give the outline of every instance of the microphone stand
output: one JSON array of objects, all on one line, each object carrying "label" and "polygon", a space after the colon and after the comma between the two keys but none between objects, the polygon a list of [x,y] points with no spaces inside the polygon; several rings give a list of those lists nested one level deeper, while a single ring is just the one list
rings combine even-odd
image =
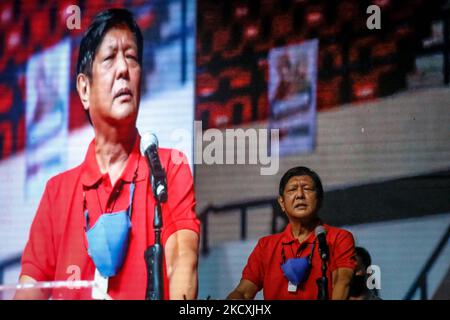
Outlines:
[{"label": "microphone stand", "polygon": [[161,208],[161,204],[167,201],[167,192],[158,193],[154,182],[155,180],[152,174],[152,186],[154,197],[156,201],[154,212],[154,217],[153,224],[155,237],[155,241],[153,245],[148,247],[144,252],[144,256],[147,268],[147,281],[146,300],[161,300],[164,298],[163,275],[163,248],[161,242],[161,230],[163,225]]},{"label": "microphone stand", "polygon": [[326,254],[322,254],[322,252],[320,252],[320,253],[322,264],[321,271],[322,269],[322,276],[316,280],[316,281],[318,288],[318,295],[317,299],[320,300],[328,300],[328,281],[326,273],[327,273],[327,263],[326,265],[327,256]]}]

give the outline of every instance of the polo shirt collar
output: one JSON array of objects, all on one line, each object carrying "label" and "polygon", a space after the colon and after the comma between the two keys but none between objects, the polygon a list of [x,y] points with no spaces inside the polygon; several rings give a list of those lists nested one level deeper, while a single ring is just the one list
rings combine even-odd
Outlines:
[{"label": "polo shirt collar", "polygon": [[[287,245],[291,244],[297,241],[298,242],[297,238],[293,236],[291,223],[288,223],[288,224],[282,233],[282,235],[281,240],[282,244]],[[309,243],[313,243],[315,238],[315,235],[314,230],[303,242]],[[322,222],[324,221],[320,220],[318,225],[322,225],[325,229],[327,232],[328,230],[327,225]]]},{"label": "polo shirt collar", "polygon": [[[139,165],[137,173],[136,182],[144,180],[148,175],[148,168],[146,167],[145,158],[141,156],[139,147],[140,145],[140,135],[138,134],[132,150],[129,157],[125,168],[119,180],[126,182],[132,182],[138,161]],[[82,184],[87,187],[91,187],[98,183],[105,175],[101,173],[95,154],[95,137],[89,145],[85,159],[83,163],[83,172],[81,178]]]}]

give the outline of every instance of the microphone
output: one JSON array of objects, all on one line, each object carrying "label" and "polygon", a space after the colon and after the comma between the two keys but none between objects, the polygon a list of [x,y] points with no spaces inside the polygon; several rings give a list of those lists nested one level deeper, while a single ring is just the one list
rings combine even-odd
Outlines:
[{"label": "microphone", "polygon": [[141,153],[145,156],[150,167],[151,179],[151,184],[154,197],[161,202],[167,202],[167,184],[166,175],[164,169],[161,164],[158,153],[158,140],[155,134],[149,132],[145,132],[141,137],[140,148]]},{"label": "microphone", "polygon": [[329,255],[328,246],[326,240],[326,231],[324,227],[320,225],[315,228],[315,234],[318,240],[319,246],[319,252],[322,260],[327,260]]}]

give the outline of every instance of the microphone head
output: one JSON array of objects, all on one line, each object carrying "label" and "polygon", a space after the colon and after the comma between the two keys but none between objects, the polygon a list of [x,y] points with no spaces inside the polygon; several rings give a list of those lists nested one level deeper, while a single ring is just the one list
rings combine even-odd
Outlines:
[{"label": "microphone head", "polygon": [[326,235],[326,231],[324,227],[321,225],[320,225],[316,227],[315,230],[315,235],[317,236],[322,235],[320,234]]},{"label": "microphone head", "polygon": [[151,147],[155,147],[158,148],[158,140],[155,134],[154,134],[150,132],[144,132],[146,133],[142,134],[140,144],[140,148],[141,154],[145,155],[145,151],[149,148]]}]

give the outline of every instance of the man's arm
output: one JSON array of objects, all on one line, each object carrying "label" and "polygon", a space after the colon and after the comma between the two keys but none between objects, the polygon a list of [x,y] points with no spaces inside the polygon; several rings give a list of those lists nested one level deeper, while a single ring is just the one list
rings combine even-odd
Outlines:
[{"label": "man's arm", "polygon": [[241,299],[250,300],[254,299],[254,298],[258,291],[258,287],[252,282],[246,279],[241,279],[240,283],[239,284],[227,297],[227,299]]},{"label": "man's arm", "polygon": [[[16,292],[13,298],[15,300],[45,300],[49,299],[50,296],[49,292],[46,293],[39,289],[24,289],[16,291]],[[33,278],[31,277],[26,275],[22,275],[19,279],[20,284],[34,283],[38,282]]]},{"label": "man's arm", "polygon": [[165,247],[165,254],[167,273],[169,281],[170,300],[196,299],[198,286],[198,273],[197,269],[198,265],[198,253],[199,241],[198,234],[191,230],[178,230],[168,237]]},{"label": "man's arm", "polygon": [[[54,190],[55,178],[51,178],[47,183],[37,211],[32,223],[30,230],[29,238],[24,250],[22,257],[22,264],[21,275],[19,279],[19,284],[25,284],[34,283],[38,281],[47,281],[53,279],[56,262],[56,257],[54,249],[54,244],[52,216],[52,211],[55,198],[51,194],[51,189]],[[51,294],[51,290],[31,289],[23,289],[16,292],[13,299],[17,299],[24,300],[24,299],[33,300],[49,299]]]},{"label": "man's arm", "polygon": [[353,269],[349,268],[339,268],[334,270],[332,274],[333,287],[332,296],[332,300],[344,300],[348,299],[349,293],[350,283],[352,279],[353,275]]}]

